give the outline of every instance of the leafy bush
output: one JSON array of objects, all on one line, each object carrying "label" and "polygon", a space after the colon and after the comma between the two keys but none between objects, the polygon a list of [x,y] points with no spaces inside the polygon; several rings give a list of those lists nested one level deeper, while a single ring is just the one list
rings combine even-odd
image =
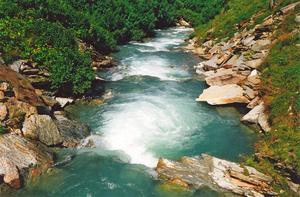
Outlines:
[{"label": "leafy bush", "polygon": [[141,40],[148,36],[153,36],[155,28],[163,28],[171,26],[175,24],[176,20],[184,15],[196,25],[206,22],[214,16],[221,8],[223,0],[204,1],[172,0],[113,0],[89,1],[81,0],[2,0],[0,3],[0,51],[3,57],[8,63],[21,58],[36,62],[45,69],[49,71],[53,88],[58,88],[67,84],[71,84],[73,88],[73,93],[82,93],[89,88],[93,79],[94,75],[90,66],[91,57],[88,53],[79,51],[77,41],[79,39],[91,45],[101,53],[106,54],[116,49],[117,44],[122,44],[132,40]]}]

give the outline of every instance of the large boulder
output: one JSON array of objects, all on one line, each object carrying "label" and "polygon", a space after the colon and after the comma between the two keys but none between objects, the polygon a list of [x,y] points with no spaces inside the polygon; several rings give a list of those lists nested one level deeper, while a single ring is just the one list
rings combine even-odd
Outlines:
[{"label": "large boulder", "polygon": [[90,134],[89,127],[86,125],[74,120],[70,120],[64,117],[58,118],[55,122],[63,139],[63,144],[61,144],[65,147],[76,147],[81,144],[79,143]]},{"label": "large boulder", "polygon": [[26,119],[24,120],[22,131],[24,136],[31,139],[36,139],[49,146],[57,145],[62,143],[63,139],[56,125],[50,116],[46,115],[32,115]]},{"label": "large boulder", "polygon": [[236,163],[220,159],[203,153],[201,156],[191,157],[184,157],[179,161],[173,161],[161,158],[158,163],[156,168],[159,178],[164,180],[171,184],[177,184],[178,186],[182,186],[193,189],[198,189],[206,186],[223,193],[227,191],[237,194],[247,196],[251,196],[255,197],[269,195],[277,195],[272,190],[270,185],[273,180],[268,176],[263,174],[250,166],[242,166]]},{"label": "large boulder", "polygon": [[210,104],[213,105],[221,105],[235,103],[249,103],[249,100],[244,96],[245,92],[244,92],[243,88],[235,84],[228,84],[230,85],[218,86],[212,86],[204,90],[202,94],[195,100],[198,101],[205,101]]},{"label": "large boulder", "polygon": [[260,104],[255,107],[245,115],[241,118],[241,121],[250,123],[257,124],[258,122],[259,115],[264,112],[265,109],[264,104],[262,101]]},{"label": "large boulder", "polygon": [[3,181],[9,185],[14,188],[21,188],[21,176],[19,173],[27,170],[32,167],[37,168],[42,171],[50,167],[53,163],[53,159],[51,151],[46,147],[40,144],[32,142],[20,136],[16,135],[9,134],[5,134],[0,136],[0,173],[3,177]]},{"label": "large boulder", "polygon": [[259,125],[264,132],[267,132],[271,130],[271,128],[268,121],[268,118],[265,107],[263,102],[260,103],[260,104],[254,107],[254,108],[241,118],[241,121],[250,123]]}]

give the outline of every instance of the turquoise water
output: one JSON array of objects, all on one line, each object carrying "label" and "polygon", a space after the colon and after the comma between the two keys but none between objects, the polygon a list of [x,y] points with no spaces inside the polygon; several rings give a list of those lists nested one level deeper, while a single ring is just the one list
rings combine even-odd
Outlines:
[{"label": "turquoise water", "polygon": [[60,154],[61,158],[69,154],[75,155],[74,159],[65,165],[61,166],[16,193],[15,196],[75,197],[108,197],[171,196],[219,196],[223,195],[205,188],[198,191],[178,191],[161,184],[156,178],[154,168],[159,157],[166,157],[172,159],[178,159],[186,154],[191,156],[206,153],[219,157],[235,161],[242,155],[251,153],[254,137],[252,131],[240,123],[240,116],[234,107],[217,107],[210,106],[205,103],[198,103],[194,100],[206,86],[204,82],[198,81],[194,75],[193,67],[199,60],[191,54],[179,49],[192,30],[179,28],[173,28],[166,30],[158,30],[156,37],[144,43],[131,43],[121,47],[119,52],[113,55],[120,62],[119,67],[101,76],[111,81],[105,84],[106,91],[112,93],[112,97],[107,100],[104,105],[90,105],[78,104],[70,108],[70,115],[73,117],[89,124],[94,134],[99,136],[96,142],[98,148],[77,150],[63,150]]}]

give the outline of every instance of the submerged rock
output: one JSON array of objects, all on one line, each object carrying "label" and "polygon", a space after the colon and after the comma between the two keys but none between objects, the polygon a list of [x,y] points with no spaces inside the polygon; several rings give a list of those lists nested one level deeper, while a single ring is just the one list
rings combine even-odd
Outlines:
[{"label": "submerged rock", "polygon": [[273,181],[272,178],[261,173],[255,169],[249,166],[242,166],[236,163],[220,159],[203,153],[201,156],[191,157],[184,157],[179,161],[172,161],[161,158],[158,163],[156,168],[159,178],[167,181],[172,184],[177,184],[177,185],[194,189],[198,189],[207,186],[214,190],[223,191],[223,192],[227,190],[236,194],[248,196],[254,196],[275,195],[269,184]]},{"label": "submerged rock", "polygon": [[3,175],[3,181],[9,185],[14,188],[21,188],[21,178],[19,173],[27,170],[32,167],[41,170],[41,171],[51,166],[53,162],[52,154],[50,150],[46,147],[41,144],[34,143],[20,136],[16,135],[9,134],[5,134],[0,137],[0,175]]},{"label": "submerged rock", "polygon": [[204,90],[202,94],[195,100],[198,101],[205,101],[210,104],[213,105],[219,105],[235,103],[249,103],[249,100],[244,96],[245,92],[244,92],[243,88],[235,84],[227,84],[229,85],[219,86],[212,86]]}]

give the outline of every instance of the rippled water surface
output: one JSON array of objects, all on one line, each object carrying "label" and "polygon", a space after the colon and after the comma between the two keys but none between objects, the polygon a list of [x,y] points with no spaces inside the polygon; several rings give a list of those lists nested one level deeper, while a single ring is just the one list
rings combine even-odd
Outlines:
[{"label": "rippled water surface", "polygon": [[144,43],[133,42],[120,48],[119,52],[115,54],[115,58],[120,62],[119,67],[102,76],[111,81],[106,83],[105,88],[113,93],[113,97],[107,100],[105,104],[92,106],[80,104],[73,106],[70,110],[71,116],[89,124],[94,134],[101,135],[97,139],[97,148],[80,150],[65,150],[60,153],[60,157],[70,154],[76,155],[72,161],[54,170],[50,175],[44,176],[17,193],[17,196],[81,197],[112,196],[132,197],[147,196],[217,196],[222,195],[205,188],[199,191],[184,191],[161,184],[155,178],[155,174],[153,170],[159,157],[166,157],[172,159],[177,159],[185,155],[198,155],[205,152],[226,159],[237,160],[241,154],[250,154],[253,137],[252,132],[238,121],[240,117],[234,107],[220,107],[216,108],[203,103],[196,103],[195,99],[207,85],[195,79],[193,67],[199,60],[189,53],[183,52],[180,48],[191,31],[190,29],[173,28],[158,31],[156,37]]}]

